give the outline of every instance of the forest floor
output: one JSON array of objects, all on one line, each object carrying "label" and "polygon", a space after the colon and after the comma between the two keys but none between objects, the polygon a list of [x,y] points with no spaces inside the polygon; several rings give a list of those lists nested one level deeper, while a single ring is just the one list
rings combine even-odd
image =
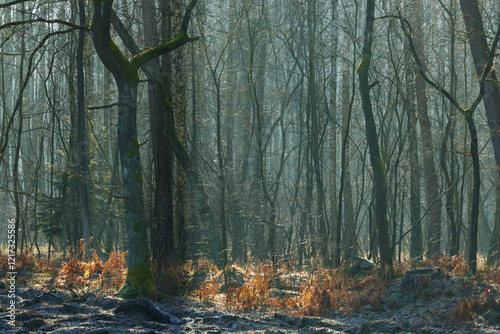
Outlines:
[{"label": "forest floor", "polygon": [[[146,299],[126,300],[115,297],[102,280],[106,275],[108,263],[83,266],[77,261],[53,271],[53,275],[19,271],[15,295],[15,326],[9,324],[9,284],[0,286],[0,333],[231,333],[481,333],[500,333],[500,270],[483,266],[475,277],[467,277],[466,265],[462,258],[450,257],[426,262],[414,268],[396,266],[396,280],[384,283],[378,278],[377,269],[354,267],[334,270],[320,269],[310,273],[276,268],[267,263],[243,268],[235,265],[222,272],[206,261],[184,266],[181,274],[170,272],[169,283],[177,286],[182,292],[161,300],[151,301]],[[99,286],[90,284],[92,277],[101,279]]]}]

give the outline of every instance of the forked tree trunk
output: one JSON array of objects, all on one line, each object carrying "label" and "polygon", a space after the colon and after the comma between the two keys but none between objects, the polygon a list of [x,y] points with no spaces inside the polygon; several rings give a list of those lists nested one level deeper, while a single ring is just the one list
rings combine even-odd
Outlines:
[{"label": "forked tree trunk", "polygon": [[[477,76],[481,77],[488,61],[490,48],[488,46],[484,26],[478,4],[476,0],[460,0],[461,9],[467,32],[467,34],[476,70]],[[492,140],[497,168],[500,172],[500,89],[494,68],[492,67],[488,77],[484,84],[484,92],[483,101],[486,113],[487,120]],[[500,234],[496,228],[493,234],[489,251],[488,262],[490,263],[495,262],[500,250]]]},{"label": "forked tree trunk", "polygon": [[[489,48],[483,23],[477,0],[460,0],[461,9],[473,58],[477,76],[481,77],[489,57]],[[500,88],[494,68],[492,68],[485,83],[483,101],[485,108],[487,119],[494,150],[497,167],[500,166]]]},{"label": "forked tree trunk", "polygon": [[188,7],[177,38],[158,45],[144,52],[135,55],[131,60],[127,59],[111,38],[110,33],[110,27],[112,12],[112,0],[94,1],[94,13],[90,32],[98,55],[103,63],[113,75],[118,88],[118,138],[122,180],[124,191],[125,217],[128,241],[128,272],[126,281],[118,294],[123,297],[153,296],[157,293],[150,265],[149,245],[147,233],[143,199],[142,176],[140,157],[140,144],[138,140],[136,119],[137,115],[137,89],[139,81],[139,68],[147,62],[175,49],[192,40],[187,34],[187,29],[192,9],[198,1],[192,0]]}]

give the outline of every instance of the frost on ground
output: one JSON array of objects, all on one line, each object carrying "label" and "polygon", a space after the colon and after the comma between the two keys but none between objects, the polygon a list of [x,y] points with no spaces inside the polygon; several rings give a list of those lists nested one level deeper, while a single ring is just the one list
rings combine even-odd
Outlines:
[{"label": "frost on ground", "polygon": [[500,331],[500,305],[494,289],[485,290],[484,286],[470,279],[444,276],[440,270],[433,269],[428,272],[424,270],[409,271],[402,279],[397,279],[386,285],[378,307],[368,303],[358,312],[352,314],[336,311],[327,312],[321,317],[303,316],[289,312],[266,309],[242,310],[234,311],[221,306],[217,301],[199,301],[195,298],[183,297],[168,298],[160,301],[152,301],[144,299],[124,300],[111,296],[99,296],[89,293],[79,296],[69,291],[43,291],[29,288],[17,290],[16,327],[9,326],[6,307],[9,301],[6,290],[0,292],[1,318],[0,333],[209,333],[396,333],[495,333]]},{"label": "frost on ground", "polygon": [[[112,291],[119,286],[124,277],[124,254],[116,254],[105,263],[96,258],[86,263],[73,260],[58,268],[54,265],[47,266],[27,257],[19,279],[30,283],[16,287],[15,327],[9,324],[8,306],[11,300],[6,284],[0,286],[0,333],[319,333],[500,333],[500,269],[483,267],[475,277],[467,277],[468,268],[463,258],[457,257],[437,258],[416,266],[401,264],[395,267],[396,279],[386,283],[381,281],[374,263],[362,262],[351,267],[299,272],[287,267],[277,268],[269,263],[240,267],[236,264],[220,271],[209,261],[203,260],[166,271],[171,276],[157,277],[158,282],[180,290],[178,296],[155,301],[145,299],[125,300],[115,297]],[[37,279],[32,273],[38,271],[46,280]]]}]

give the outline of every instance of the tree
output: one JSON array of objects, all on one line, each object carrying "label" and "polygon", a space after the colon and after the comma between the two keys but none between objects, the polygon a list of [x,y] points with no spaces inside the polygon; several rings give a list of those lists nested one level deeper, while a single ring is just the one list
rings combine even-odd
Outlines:
[{"label": "tree", "polygon": [[387,216],[387,187],[383,162],[380,155],[376,125],[374,120],[370,95],[370,91],[374,84],[369,84],[369,70],[371,61],[374,23],[375,0],[366,0],[366,17],[364,33],[364,38],[362,54],[362,58],[356,70],[359,78],[360,93],[362,100],[362,107],[365,119],[366,137],[369,149],[370,161],[373,174],[375,205],[375,217],[377,228],[380,251],[381,268],[385,279],[392,279],[393,275],[392,253],[389,241],[389,236]]},{"label": "tree", "polygon": [[[480,172],[478,140],[477,131],[473,116],[474,112],[479,105],[485,94],[487,79],[490,75],[495,53],[500,36],[500,24],[497,31],[491,47],[486,53],[488,56],[481,72],[479,84],[479,92],[469,107],[463,108],[453,95],[440,85],[427,76],[424,66],[420,59],[417,48],[414,43],[405,21],[400,18],[403,30],[408,39],[411,50],[417,67],[424,80],[432,87],[448,99],[451,103],[465,118],[468,128],[470,136],[470,154],[472,158],[473,170],[473,183],[472,206],[470,220],[470,227],[469,231],[470,235],[468,260],[469,264],[469,275],[475,275],[477,266],[477,242],[480,190]],[[487,43],[484,47],[488,48]]]},{"label": "tree", "polygon": [[[495,53],[494,49],[489,49],[483,22],[479,6],[476,0],[461,0],[460,3],[463,19],[465,23],[467,35],[476,71],[478,77],[481,78],[484,72],[485,67],[491,56],[489,52]],[[484,84],[484,97],[483,97],[487,120],[493,145],[496,164],[499,174],[500,172],[500,88],[494,67],[489,70],[488,77]],[[494,254],[500,252],[500,242],[498,238],[500,234],[497,232],[493,234],[492,244],[496,247],[490,250],[490,254]]]},{"label": "tree", "polygon": [[187,32],[192,10],[196,4],[197,0],[192,0],[187,7],[179,33],[175,39],[162,43],[134,56],[129,60],[111,38],[111,21],[113,0],[94,1],[94,10],[92,23],[89,29],[98,56],[114,77],[118,90],[118,137],[122,180],[124,189],[125,217],[128,240],[128,272],[125,284],[119,291],[119,295],[126,297],[151,296],[156,293],[153,277],[149,263],[149,247],[146,226],[146,219],[144,209],[142,184],[143,180],[140,159],[140,144],[138,140],[136,119],[137,115],[137,88],[140,81],[139,70],[142,65],[193,40]]},{"label": "tree", "polygon": [[[90,256],[90,247],[91,223],[89,199],[89,195],[86,180],[88,173],[88,158],[89,160],[86,126],[85,90],[84,77],[84,47],[85,31],[79,31],[77,51],[77,58],[76,62],[77,70],[77,91],[78,95],[77,110],[77,141],[76,145],[77,149],[76,155],[77,161],[77,166],[76,170],[79,175],[77,182],[82,218],[82,233],[84,245],[84,259],[89,260]],[[78,0],[79,18],[79,24],[84,27],[86,18],[84,0]]]},{"label": "tree", "polygon": [[[157,57],[146,64],[150,68],[145,72],[148,79],[148,98],[150,113],[150,122],[154,177],[154,200],[152,214],[152,236],[151,245],[153,260],[162,262],[170,260],[174,253],[173,206],[173,154],[169,146],[166,125],[168,121],[172,121],[169,116],[172,112],[172,105],[161,101],[165,95],[171,100],[170,82],[162,80],[170,74],[172,67],[170,61],[171,57],[162,57]],[[146,47],[150,48],[159,43],[160,37],[158,32],[156,11],[154,1],[142,0],[142,10],[144,25],[144,36]],[[165,8],[161,22],[165,21],[169,18],[168,8]],[[164,1],[164,5],[169,5],[169,1]]]},{"label": "tree", "polygon": [[[431,124],[428,113],[428,101],[425,86],[425,82],[421,75],[419,66],[415,65],[414,69],[415,73],[415,90],[417,102],[418,116],[421,133],[423,167],[425,175],[426,197],[427,204],[429,211],[427,241],[428,246],[427,253],[428,258],[440,254],[441,230],[441,203],[438,186],[439,186],[434,160],[432,137],[433,139]],[[412,4],[413,12],[412,16],[413,22],[415,47],[424,67],[425,67],[424,49],[421,16],[421,0],[413,0]]]}]

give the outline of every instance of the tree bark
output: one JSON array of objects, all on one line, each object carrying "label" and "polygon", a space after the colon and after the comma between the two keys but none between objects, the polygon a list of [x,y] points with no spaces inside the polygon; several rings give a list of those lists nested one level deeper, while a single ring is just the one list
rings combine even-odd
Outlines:
[{"label": "tree bark", "polygon": [[496,265],[500,263],[500,175],[497,174],[495,177],[495,195],[496,203],[494,219],[494,226],[489,248],[487,260],[487,265]]},{"label": "tree bark", "polygon": [[[152,220],[152,234],[151,247],[153,259],[165,262],[172,258],[174,251],[173,210],[173,155],[169,147],[168,139],[166,133],[165,125],[167,121],[167,104],[159,102],[163,95],[162,91],[164,88],[158,81],[148,75],[148,97],[150,112],[150,124],[152,144],[154,179],[154,198]],[[155,45],[159,42],[158,30],[156,23],[155,2],[150,0],[142,0],[142,7],[144,22],[144,34],[146,46],[151,47]],[[159,58],[155,58],[148,63],[148,67],[154,72],[159,73],[162,71]]]},{"label": "tree bark", "polygon": [[[433,154],[432,132],[430,120],[428,114],[428,102],[425,87],[425,81],[420,72],[420,67],[416,64],[414,68],[415,74],[415,89],[417,101],[418,117],[421,133],[421,143],[423,166],[425,178],[426,202],[429,208],[427,242],[428,246],[427,253],[428,258],[440,254],[441,230],[441,202],[439,198],[438,179],[435,166]],[[413,20],[415,46],[418,55],[425,67],[423,38],[421,16],[421,0],[413,0],[412,4],[413,8],[413,12],[412,16]]]},{"label": "tree bark", "polygon": [[[81,30],[78,35],[77,58],[76,62],[77,70],[77,91],[78,95],[77,104],[77,142],[76,144],[77,150],[76,154],[77,158],[77,172],[79,176],[77,180],[77,186],[82,217],[82,234],[84,246],[83,251],[82,258],[88,261],[90,257],[90,249],[91,223],[89,197],[88,187],[86,181],[88,170],[88,161],[89,157],[86,127],[85,92],[84,69],[83,58],[85,33]],[[83,0],[79,0],[78,3],[80,25],[85,25],[85,5]]]},{"label": "tree bark", "polygon": [[390,247],[387,216],[387,189],[384,166],[381,159],[377,134],[372,108],[370,93],[371,85],[369,84],[368,71],[370,66],[372,51],[372,45],[374,29],[374,20],[375,0],[367,0],[366,16],[362,56],[362,60],[357,68],[357,72],[359,77],[360,92],[362,100],[362,107],[365,120],[366,136],[369,149],[370,160],[373,172],[375,203],[375,219],[377,226],[378,238],[380,250],[381,269],[383,273],[384,279],[392,279],[393,273],[392,253]]},{"label": "tree bark", "polygon": [[417,124],[417,116],[414,102],[414,74],[411,70],[410,62],[407,60],[406,82],[407,80],[407,95],[406,102],[408,106],[408,122],[409,144],[410,172],[410,219],[411,223],[410,246],[410,260],[420,261],[423,260],[422,225],[421,218],[420,173],[418,150],[418,141],[416,128]]},{"label": "tree bark", "polygon": [[466,115],[466,119],[471,139],[471,152],[473,168],[473,179],[472,204],[470,222],[470,241],[468,258],[469,266],[469,275],[476,275],[477,263],[477,246],[478,224],[480,189],[481,182],[480,177],[480,164],[479,160],[478,137],[476,127],[473,118],[473,113],[471,113]]}]

